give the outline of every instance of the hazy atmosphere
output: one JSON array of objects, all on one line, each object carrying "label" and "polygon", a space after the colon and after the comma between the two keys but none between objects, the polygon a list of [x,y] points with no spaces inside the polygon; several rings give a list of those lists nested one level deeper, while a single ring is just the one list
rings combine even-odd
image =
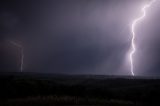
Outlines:
[{"label": "hazy atmosphere", "polygon": [[[24,72],[58,73],[73,74],[90,74],[113,75],[131,75],[129,59],[128,55],[131,45],[131,25],[133,20],[141,15],[142,13],[141,9],[144,4],[150,0],[144,0],[13,0],[6,0],[0,3],[0,53],[0,71],[13,72],[19,72],[20,63],[19,50],[7,42],[10,41],[16,41],[24,48]],[[134,69],[135,75],[147,75],[160,76],[160,31],[160,26],[159,22],[160,16],[160,1],[158,0],[147,11],[146,16],[136,27],[136,37],[135,42],[137,51],[134,55]]]}]

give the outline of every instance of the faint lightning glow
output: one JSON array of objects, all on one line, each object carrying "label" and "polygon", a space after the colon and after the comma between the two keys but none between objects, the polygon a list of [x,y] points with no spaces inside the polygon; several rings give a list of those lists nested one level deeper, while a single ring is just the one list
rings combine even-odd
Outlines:
[{"label": "faint lightning glow", "polygon": [[20,70],[22,73],[23,69],[24,58],[24,54],[23,51],[24,53],[23,46],[13,41],[10,41],[10,43],[19,48],[20,48],[21,52],[21,59]]},{"label": "faint lightning glow", "polygon": [[140,21],[145,18],[146,14],[146,9],[150,7],[156,0],[152,0],[149,4],[144,5],[144,8],[143,6],[141,11],[143,12],[143,13],[141,17],[135,19],[132,23],[131,29],[132,35],[131,44],[131,48],[132,48],[130,53],[129,54],[130,61],[131,67],[131,72],[132,76],[136,75],[134,73],[133,57],[133,56],[136,51],[135,38],[136,34],[135,33],[135,28],[139,21]]}]

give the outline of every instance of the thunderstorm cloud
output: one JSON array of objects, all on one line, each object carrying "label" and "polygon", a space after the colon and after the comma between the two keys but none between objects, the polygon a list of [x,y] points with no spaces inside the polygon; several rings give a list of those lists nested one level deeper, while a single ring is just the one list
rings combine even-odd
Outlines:
[{"label": "thunderstorm cloud", "polygon": [[[25,67],[24,71],[30,72],[55,73],[80,74],[94,74],[117,75],[130,75],[130,68],[128,60],[128,50],[130,49],[131,33],[131,22],[137,17],[141,15],[141,8],[148,0],[7,0],[0,3],[0,26],[1,42],[2,48],[7,48],[14,53],[0,53],[5,55],[1,55],[2,58],[0,67],[2,71],[17,71],[18,57],[16,60],[17,50],[10,50],[10,47],[7,43],[8,40],[15,40],[20,42],[24,47],[25,52],[24,67]],[[147,16],[138,26],[136,30],[137,37],[136,39],[137,51],[135,55],[135,73],[138,75],[156,75],[160,74],[160,55],[159,57],[160,49],[159,45],[160,37],[159,22],[160,16],[159,14],[160,10],[159,8],[160,2],[156,2],[147,12]],[[6,65],[3,65],[4,61]]]}]

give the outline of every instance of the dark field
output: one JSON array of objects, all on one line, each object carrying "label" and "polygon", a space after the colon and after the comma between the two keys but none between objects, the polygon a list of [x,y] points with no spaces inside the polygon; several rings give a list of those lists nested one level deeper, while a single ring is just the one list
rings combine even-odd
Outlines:
[{"label": "dark field", "polygon": [[151,79],[143,77],[124,77],[106,76],[96,75],[98,76],[90,75],[55,75],[45,74],[23,73],[1,73],[0,78],[0,106],[44,106],[67,105],[92,105],[119,106],[147,106],[145,105],[154,106],[159,106],[160,98],[160,79],[153,78]]}]

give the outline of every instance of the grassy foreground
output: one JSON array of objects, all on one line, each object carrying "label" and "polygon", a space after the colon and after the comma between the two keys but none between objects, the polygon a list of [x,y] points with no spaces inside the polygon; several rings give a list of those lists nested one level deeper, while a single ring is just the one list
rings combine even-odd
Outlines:
[{"label": "grassy foreground", "polygon": [[134,106],[139,104],[136,104],[130,101],[116,100],[111,100],[96,98],[83,98],[67,96],[59,96],[61,97],[55,96],[49,96],[43,97],[39,96],[37,97],[32,97],[17,99],[13,99],[7,100],[7,101],[0,104],[0,105],[5,106],[47,106],[64,105],[90,105],[95,106],[99,105],[116,106]]},{"label": "grassy foreground", "polygon": [[160,95],[160,81],[159,79],[129,78],[121,78],[102,76],[77,76],[59,75],[55,75],[51,76],[47,75],[39,75],[27,74],[19,75],[6,75],[0,76],[0,106],[44,106],[67,105],[88,105],[97,106],[101,105],[110,106],[146,106],[159,105]]}]

